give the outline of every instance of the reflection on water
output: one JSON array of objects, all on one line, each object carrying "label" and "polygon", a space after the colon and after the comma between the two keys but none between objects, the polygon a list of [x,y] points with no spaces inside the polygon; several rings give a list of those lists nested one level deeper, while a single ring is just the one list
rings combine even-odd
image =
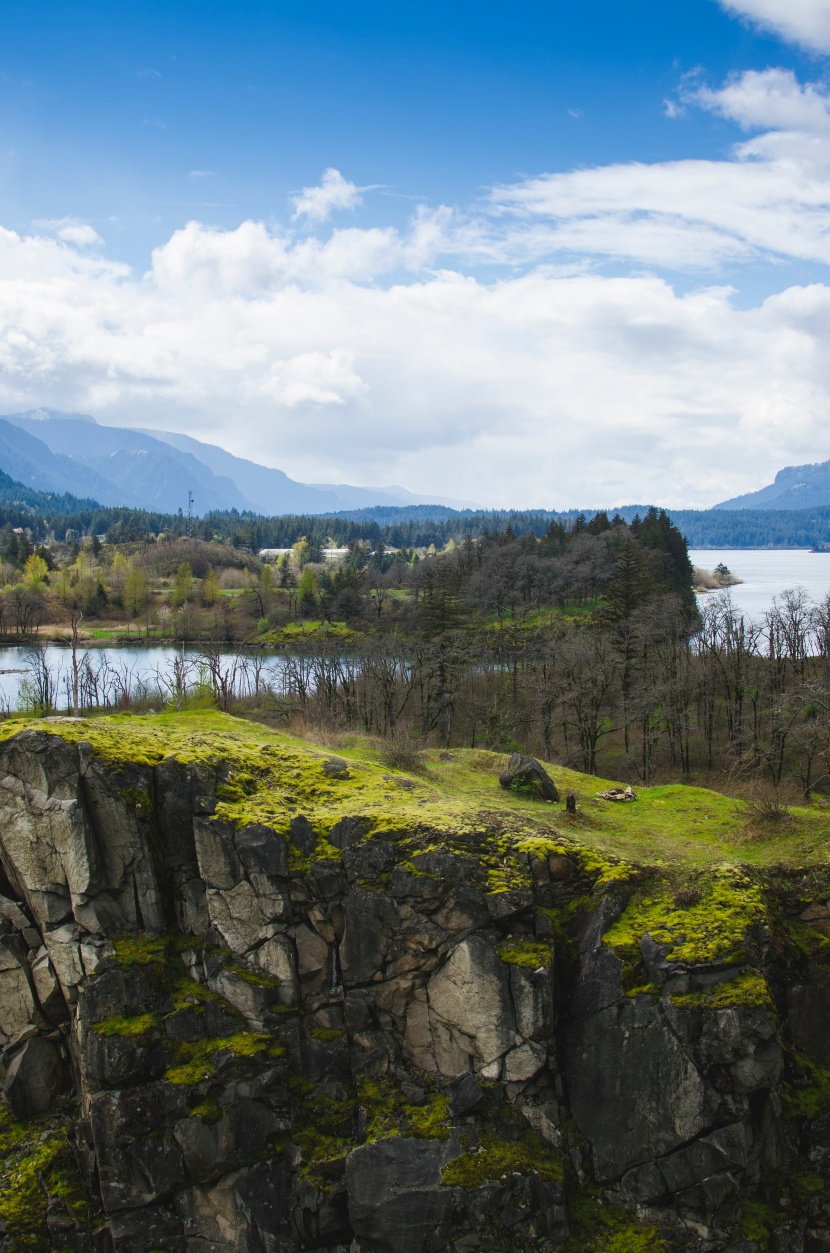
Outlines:
[{"label": "reflection on water", "polygon": [[[101,705],[114,704],[121,693],[126,692],[142,697],[160,694],[160,700],[168,697],[175,682],[174,663],[184,658],[187,685],[195,685],[204,673],[203,655],[195,650],[180,650],[170,645],[145,648],[126,647],[95,649],[78,653],[79,665],[83,659],[82,681],[96,696],[92,703]],[[33,682],[32,659],[29,646],[0,647],[0,707],[14,709],[24,704]],[[62,710],[71,708],[72,654],[69,648],[49,644],[42,649],[42,656],[51,676],[54,706]],[[235,661],[239,662],[235,676],[235,689],[241,693],[268,685],[279,685],[285,666],[284,658],[277,656],[267,657],[258,676],[236,654],[223,654],[220,659],[222,667],[232,667]]]}]

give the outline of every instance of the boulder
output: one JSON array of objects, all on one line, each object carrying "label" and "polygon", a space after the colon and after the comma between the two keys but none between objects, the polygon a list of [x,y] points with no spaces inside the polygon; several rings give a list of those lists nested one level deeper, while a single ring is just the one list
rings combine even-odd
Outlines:
[{"label": "boulder", "polygon": [[[161,1085],[152,1084],[142,1087],[101,1092],[93,1096],[89,1103],[90,1127],[100,1179],[100,1192],[105,1210],[111,1214],[140,1209],[170,1195],[175,1188],[181,1188],[186,1182],[182,1153],[165,1116],[166,1108]],[[151,1243],[145,1246],[133,1245],[148,1250],[160,1245]]]},{"label": "boulder", "polygon": [[830,1067],[830,983],[797,984],[788,989],[787,998],[788,1024],[793,1046],[805,1054],[814,1062],[823,1067]]},{"label": "boulder", "polygon": [[58,1098],[66,1086],[65,1076],[59,1053],[55,1045],[39,1036],[34,1036],[24,1041],[9,1063],[4,1086],[5,1095],[16,1118],[24,1121],[48,1113],[54,1108]]},{"label": "boulder", "polygon": [[499,776],[499,781],[502,787],[515,793],[541,800],[556,802],[559,800],[559,793],[547,772],[536,758],[516,753],[511,756],[505,769]]},{"label": "boulder", "polygon": [[329,832],[328,838],[330,843],[340,850],[345,850],[365,836],[371,828],[370,820],[359,816],[348,816],[340,819],[334,824]]},{"label": "boulder", "polygon": [[447,961],[430,979],[427,989],[430,1018],[437,1068],[441,1074],[452,1076],[472,1068],[487,1078],[499,1078],[500,1060],[517,1042],[514,1012],[507,969],[492,946],[483,937],[475,935],[467,938],[456,947]]},{"label": "boulder", "polygon": [[452,1142],[397,1138],[363,1146],[350,1153],[346,1162],[346,1179],[349,1217],[355,1237],[374,1253],[432,1253],[446,1247],[451,1223],[453,1200],[452,1191],[441,1188],[441,1170],[460,1150]]},{"label": "boulder", "polygon": [[619,1177],[632,1166],[665,1154],[698,1136],[707,1128],[718,1094],[708,1092],[706,1082],[661,1013],[660,1006],[649,996],[623,999],[584,1019],[570,1032],[565,1053],[571,1110],[581,1134],[591,1143],[597,1179],[604,1181]]},{"label": "boulder", "polygon": [[289,828],[291,841],[302,855],[308,857],[315,851],[317,844],[317,839],[312,826],[308,819],[302,815],[297,815],[291,819]]},{"label": "boulder", "polygon": [[343,901],[344,933],[339,949],[340,961],[345,987],[351,987],[368,982],[383,968],[394,934],[400,926],[400,915],[387,896],[358,889],[349,893]]},{"label": "boulder", "polygon": [[0,936],[0,1028],[6,1037],[11,1037],[35,1017],[35,1004],[25,944],[17,934]]},{"label": "boulder", "polygon": [[262,824],[248,824],[236,830],[235,839],[236,851],[246,871],[250,873],[286,878],[289,872],[287,843],[284,836]]}]

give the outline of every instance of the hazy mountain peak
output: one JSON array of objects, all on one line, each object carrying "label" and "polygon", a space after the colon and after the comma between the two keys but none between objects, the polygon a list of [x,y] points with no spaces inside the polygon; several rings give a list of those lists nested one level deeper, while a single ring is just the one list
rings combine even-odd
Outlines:
[{"label": "hazy mountain peak", "polygon": [[[445,504],[455,508],[472,506],[470,502],[418,495],[400,487],[370,488],[339,484],[306,484],[290,479],[284,472],[232,454],[214,444],[208,444],[187,435],[144,428],[116,427],[96,422],[90,415],[69,413],[44,407],[0,418],[5,437],[0,439],[0,469],[31,488],[96,498],[103,505],[122,505],[170,513],[187,507],[189,490],[194,492],[198,514],[233,509],[268,515],[333,513],[382,505]],[[88,439],[88,424],[97,426],[94,440]]]},{"label": "hazy mountain peak", "polygon": [[3,415],[8,422],[17,419],[26,419],[30,421],[44,421],[58,419],[70,420],[89,424],[98,425],[97,421],[92,415],[80,413],[60,411],[44,407],[34,409],[14,414]]},{"label": "hazy mountain peak", "polygon": [[805,465],[785,467],[776,474],[772,483],[756,491],[732,498],[714,507],[731,510],[740,509],[803,509],[830,504],[830,460]]}]

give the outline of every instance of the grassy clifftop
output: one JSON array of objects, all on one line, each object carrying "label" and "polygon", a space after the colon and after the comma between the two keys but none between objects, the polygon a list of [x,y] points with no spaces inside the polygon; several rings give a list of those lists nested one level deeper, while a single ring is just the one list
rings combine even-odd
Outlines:
[{"label": "grassy clifftop", "polygon": [[94,754],[116,766],[135,764],[151,766],[168,757],[220,770],[218,815],[234,823],[260,821],[287,831],[292,816],[303,814],[323,837],[340,817],[364,817],[370,831],[409,832],[416,826],[450,834],[497,829],[517,837],[550,837],[583,850],[585,855],[678,871],[704,871],[727,863],[752,867],[828,865],[829,808],[820,802],[791,810],[781,821],[767,825],[750,815],[742,802],[709,789],[676,784],[639,789],[636,804],[612,804],[596,797],[614,783],[555,766],[548,768],[561,793],[574,790],[580,802],[576,819],[567,817],[561,807],[506,793],[497,782],[505,757],[491,752],[459,749],[425,754],[421,773],[406,774],[383,765],[375,741],[354,736],[335,752],[215,711],[135,717],[127,715],[81,719],[8,719],[0,725],[0,740],[34,727],[72,742],[88,742]]},{"label": "grassy clifftop", "polygon": [[[829,810],[820,803],[791,811],[767,827],[738,800],[704,788],[676,785],[640,789],[636,803],[618,804],[597,797],[611,783],[556,766],[549,769],[562,795],[573,790],[579,798],[576,816],[567,815],[563,806],[507,793],[497,782],[505,757],[476,749],[425,753],[418,773],[407,774],[382,764],[378,741],[354,736],[336,752],[215,711],[134,717],[127,715],[82,719],[7,720],[0,727],[0,740],[31,727],[90,747],[94,755],[118,769],[127,765],[152,767],[164,759],[197,764],[213,781],[218,817],[238,826],[259,822],[287,835],[293,869],[308,869],[313,862],[341,860],[339,824],[356,822],[347,840],[383,838],[393,843],[396,870],[410,876],[439,873],[425,854],[446,853],[475,859],[475,880],[491,894],[531,888],[533,865],[565,857],[576,874],[569,896],[585,907],[609,886],[624,889],[627,908],[606,939],[631,968],[629,986],[636,987],[642,976],[637,957],[640,938],[647,932],[667,947],[672,960],[745,966],[747,933],[772,927],[778,883],[802,881],[807,900],[830,893]],[[317,846],[304,852],[291,841],[291,821],[301,816],[314,834]],[[824,935],[800,924],[810,953],[830,945]],[[370,886],[389,891],[392,882],[387,874]]]}]

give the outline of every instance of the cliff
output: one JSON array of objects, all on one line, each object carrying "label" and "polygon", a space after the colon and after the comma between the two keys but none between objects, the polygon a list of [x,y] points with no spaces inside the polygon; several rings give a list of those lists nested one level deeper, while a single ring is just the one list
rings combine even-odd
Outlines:
[{"label": "cliff", "polygon": [[369,760],[365,748],[335,755],[220,715],[5,722],[0,732],[0,1026],[7,1106],[0,1124],[0,1248],[239,1253],[376,1253],[548,1249],[629,1253],[830,1249],[830,1004],[828,976],[830,869],[825,862],[826,820],[813,812],[796,813],[782,836],[748,829],[736,803],[699,789],[653,788],[634,806],[592,800],[599,783],[554,769],[555,781],[584,790],[579,813],[500,790],[496,754],[434,754],[425,775],[408,777]]}]

